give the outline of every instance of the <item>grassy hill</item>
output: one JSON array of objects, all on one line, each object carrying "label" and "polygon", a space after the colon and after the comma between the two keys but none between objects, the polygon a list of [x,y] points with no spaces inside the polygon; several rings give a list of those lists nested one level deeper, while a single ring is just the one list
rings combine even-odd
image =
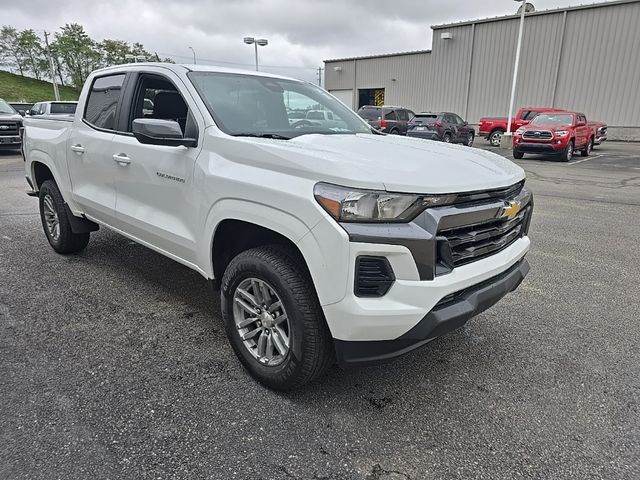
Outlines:
[{"label": "grassy hill", "polygon": [[[18,101],[35,102],[40,101],[55,100],[52,84],[48,82],[13,74],[5,71],[0,71],[0,98],[9,101]],[[79,90],[69,87],[59,87],[61,100],[77,100],[79,95]]]}]

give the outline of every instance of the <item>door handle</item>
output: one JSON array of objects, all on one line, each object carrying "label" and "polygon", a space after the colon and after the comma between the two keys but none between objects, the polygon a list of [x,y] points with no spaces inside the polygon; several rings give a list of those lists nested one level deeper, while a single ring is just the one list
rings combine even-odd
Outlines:
[{"label": "door handle", "polygon": [[131,163],[131,159],[127,156],[124,154],[114,154],[112,157],[114,161],[123,166],[127,166]]},{"label": "door handle", "polygon": [[70,150],[72,151],[79,154],[83,154],[85,151],[84,147],[83,147],[79,144],[78,144],[70,146]]}]

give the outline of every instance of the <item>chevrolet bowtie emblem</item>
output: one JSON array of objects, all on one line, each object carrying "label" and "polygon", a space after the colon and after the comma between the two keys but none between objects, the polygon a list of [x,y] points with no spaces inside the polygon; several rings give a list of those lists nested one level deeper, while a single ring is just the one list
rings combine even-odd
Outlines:
[{"label": "chevrolet bowtie emblem", "polygon": [[512,219],[517,216],[521,209],[521,201],[509,201],[500,211],[497,218],[504,219]]}]

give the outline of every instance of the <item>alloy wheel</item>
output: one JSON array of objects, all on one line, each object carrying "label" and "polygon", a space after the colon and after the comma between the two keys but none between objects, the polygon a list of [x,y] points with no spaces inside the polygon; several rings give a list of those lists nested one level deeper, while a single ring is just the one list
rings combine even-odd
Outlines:
[{"label": "alloy wheel", "polygon": [[291,330],[288,315],[280,298],[273,287],[265,281],[254,277],[250,277],[242,281],[236,288],[233,295],[233,315],[236,328],[244,346],[257,361],[266,366],[277,366],[285,360],[290,351],[291,339]]},{"label": "alloy wheel", "polygon": [[43,201],[43,211],[47,230],[52,240],[57,241],[60,236],[60,224],[58,215],[51,195],[45,194]]}]

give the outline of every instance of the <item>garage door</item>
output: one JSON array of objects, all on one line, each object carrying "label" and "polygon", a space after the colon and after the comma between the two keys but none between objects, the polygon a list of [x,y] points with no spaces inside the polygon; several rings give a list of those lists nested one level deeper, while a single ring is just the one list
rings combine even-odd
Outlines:
[{"label": "garage door", "polygon": [[353,108],[353,90],[349,89],[343,89],[341,90],[330,90],[329,92],[336,97],[341,101],[351,108]]}]

